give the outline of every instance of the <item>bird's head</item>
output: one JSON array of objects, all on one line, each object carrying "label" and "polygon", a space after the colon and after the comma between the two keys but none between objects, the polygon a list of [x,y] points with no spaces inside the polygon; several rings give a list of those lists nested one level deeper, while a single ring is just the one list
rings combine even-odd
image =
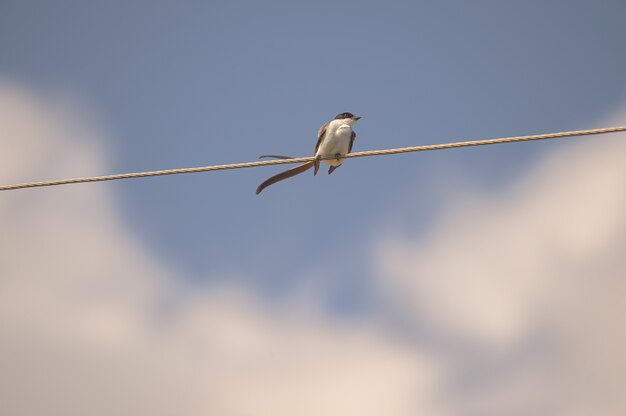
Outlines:
[{"label": "bird's head", "polygon": [[339,113],[335,118],[335,120],[342,120],[346,122],[346,124],[352,125],[362,118],[360,116],[356,116],[349,112]]}]

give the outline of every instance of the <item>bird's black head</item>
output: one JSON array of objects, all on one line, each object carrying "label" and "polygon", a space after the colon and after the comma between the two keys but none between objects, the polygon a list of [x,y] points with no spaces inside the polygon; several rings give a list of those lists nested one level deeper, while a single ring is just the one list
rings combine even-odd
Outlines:
[{"label": "bird's black head", "polygon": [[349,119],[347,118],[353,119],[357,119],[357,120],[361,117],[357,117],[352,114],[353,113],[347,112],[343,112],[345,113],[341,113],[336,116],[335,119]]}]

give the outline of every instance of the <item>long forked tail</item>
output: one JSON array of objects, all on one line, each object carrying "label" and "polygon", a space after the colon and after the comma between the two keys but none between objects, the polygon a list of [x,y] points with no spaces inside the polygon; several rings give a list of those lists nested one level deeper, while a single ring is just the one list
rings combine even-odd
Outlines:
[{"label": "long forked tail", "polygon": [[259,156],[259,159],[264,158],[284,159],[293,159],[293,157],[281,155],[263,155]]},{"label": "long forked tail", "polygon": [[[288,178],[295,176],[306,171],[314,166],[314,162],[310,161],[297,166],[286,171],[280,173],[271,177],[259,185],[256,191],[257,195],[261,193],[265,188],[273,184]],[[288,158],[287,156],[283,158]]]}]

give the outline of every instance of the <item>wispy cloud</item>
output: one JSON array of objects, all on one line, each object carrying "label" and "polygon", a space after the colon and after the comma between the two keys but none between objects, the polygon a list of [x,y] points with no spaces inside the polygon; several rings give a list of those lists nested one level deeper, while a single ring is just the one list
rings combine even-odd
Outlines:
[{"label": "wispy cloud", "polygon": [[[623,325],[626,266],[626,190],[625,137],[605,136],[567,144],[538,164],[511,188],[496,195],[464,193],[445,208],[427,235],[408,238],[385,234],[373,241],[373,257],[384,299],[418,337],[407,337],[372,316],[339,320],[317,311],[315,290],[304,290],[305,302],[269,305],[242,283],[189,289],[181,272],[164,263],[124,226],[108,184],[82,185],[0,194],[0,412],[4,414],[157,414],[284,415],[332,414],[351,415],[546,414],[555,415],[624,414],[626,406],[622,396],[625,370]],[[70,101],[37,94],[5,83],[0,86],[0,175],[5,183],[106,172],[106,134]],[[618,115],[606,124],[624,122],[626,118]]]},{"label": "wispy cloud", "polygon": [[[328,414],[355,415],[411,415],[419,411],[432,412],[437,369],[411,346],[394,340],[373,322],[341,323],[297,305],[280,309],[267,305],[242,286],[210,287],[189,291],[179,271],[169,269],[124,227],[107,184],[67,186],[0,194],[1,237],[0,253],[0,414],[110,415],[139,414],[299,415]],[[104,172],[106,163],[101,151],[106,136],[69,102],[0,84],[1,176],[6,183]]]},{"label": "wispy cloud", "polygon": [[[626,341],[620,317],[626,314],[626,279],[626,162],[626,135],[620,134],[563,143],[559,150],[547,156],[510,188],[498,194],[465,193],[448,205],[427,235],[409,238],[385,234],[377,244],[377,273],[389,302],[414,324],[415,330],[427,332],[435,344],[446,352],[444,361],[456,364],[450,368],[448,391],[454,391],[449,403],[470,414],[538,414],[539,409],[550,414],[624,414],[626,402],[619,391],[626,381],[626,361],[620,352],[626,348]],[[626,124],[626,111],[621,111],[600,125]]]}]

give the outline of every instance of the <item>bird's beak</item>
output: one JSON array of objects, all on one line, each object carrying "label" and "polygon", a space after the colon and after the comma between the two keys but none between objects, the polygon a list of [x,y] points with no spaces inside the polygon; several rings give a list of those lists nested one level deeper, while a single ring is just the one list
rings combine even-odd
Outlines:
[{"label": "bird's beak", "polygon": [[355,121],[357,121],[363,117],[360,116],[357,116],[353,117]]}]

